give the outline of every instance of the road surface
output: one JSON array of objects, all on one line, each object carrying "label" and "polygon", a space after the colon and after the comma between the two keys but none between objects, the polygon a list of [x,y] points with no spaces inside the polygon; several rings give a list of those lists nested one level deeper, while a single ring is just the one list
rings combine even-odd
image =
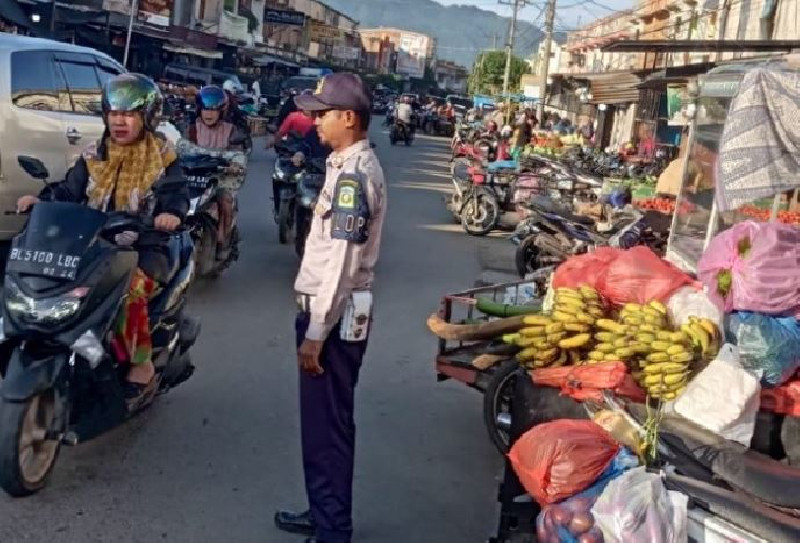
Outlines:
[{"label": "road surface", "polygon": [[[75,542],[293,543],[304,538],[282,534],[273,527],[272,514],[279,507],[302,508],[304,503],[298,427],[297,386],[293,324],[295,308],[292,287],[298,263],[290,246],[279,246],[268,197],[273,154],[257,148],[241,198],[240,224],[244,238],[241,258],[219,281],[197,284],[192,293],[192,311],[203,319],[203,331],[193,353],[197,371],[193,378],[130,423],[90,443],[63,450],[48,488],[33,498],[14,500],[0,495],[0,542]],[[480,271],[476,254],[477,241],[465,235],[444,210],[442,195],[448,189],[447,140],[419,137],[411,148],[390,146],[384,130],[375,119],[371,133],[388,180],[389,208],[377,278],[375,323],[357,394],[358,437],[355,488],[355,541],[366,543],[465,543],[485,541],[496,519],[496,479],[502,462],[489,443],[482,423],[480,395],[456,383],[436,383],[433,361],[436,343],[423,324],[443,293],[471,286]]]}]

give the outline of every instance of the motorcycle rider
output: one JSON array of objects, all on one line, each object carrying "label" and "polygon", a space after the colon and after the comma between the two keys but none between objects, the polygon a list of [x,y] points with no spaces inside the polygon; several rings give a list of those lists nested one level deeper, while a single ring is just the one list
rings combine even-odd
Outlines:
[{"label": "motorcycle rider", "polygon": [[[85,149],[63,181],[49,185],[37,196],[22,196],[17,203],[17,212],[25,212],[41,200],[81,203],[104,212],[121,211],[154,215],[154,226],[158,231],[171,232],[180,226],[189,209],[188,189],[173,146],[156,132],[162,105],[162,96],[156,84],[146,76],[138,74],[121,74],[107,81],[102,92],[102,109],[105,131],[101,139]],[[148,271],[163,254],[151,244],[148,233],[147,249],[139,251],[139,267],[134,276],[116,332],[126,349],[131,364],[124,393],[131,406],[155,387],[155,370],[152,360],[152,345],[147,306],[148,299],[156,293],[158,286]],[[122,232],[114,240],[120,245],[133,246],[140,236],[134,232]],[[156,244],[164,238],[158,237]]]},{"label": "motorcycle rider", "polygon": [[401,100],[397,105],[395,111],[395,119],[403,123],[403,131],[409,130],[413,133],[415,129],[413,121],[413,117],[414,113],[412,108],[411,99],[409,96],[403,96]]},{"label": "motorcycle rider", "polygon": [[[198,118],[194,125],[190,126],[188,137],[190,142],[209,150],[220,151],[238,150],[238,145],[231,142],[241,141],[244,136],[240,128],[233,124],[224,120],[229,106],[227,94],[221,88],[211,85],[202,88],[196,97],[197,103]],[[243,179],[241,175],[228,175],[221,179],[216,199],[219,215],[219,224],[216,255],[218,260],[226,260],[230,253],[230,236],[233,224],[234,206],[234,193],[240,189]]]}]

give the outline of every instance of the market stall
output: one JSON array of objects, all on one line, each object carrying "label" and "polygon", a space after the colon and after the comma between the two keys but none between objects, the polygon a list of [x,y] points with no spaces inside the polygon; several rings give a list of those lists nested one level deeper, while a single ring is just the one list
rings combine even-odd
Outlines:
[{"label": "market stall", "polygon": [[[548,276],[450,297],[469,308],[461,320],[455,319],[451,302],[429,320],[429,329],[441,339],[437,367],[441,378],[458,378],[474,386],[486,379],[485,422],[498,449],[510,451],[500,494],[502,509],[496,541],[580,542],[800,541],[800,340],[800,227],[777,220],[782,196],[798,187],[798,127],[785,128],[800,108],[800,74],[790,63],[722,69],[709,75],[700,90],[684,181],[675,214],[668,261],[642,246],[627,250],[604,247],[569,259]],[[742,207],[767,197],[771,203],[770,222],[748,221]]]}]

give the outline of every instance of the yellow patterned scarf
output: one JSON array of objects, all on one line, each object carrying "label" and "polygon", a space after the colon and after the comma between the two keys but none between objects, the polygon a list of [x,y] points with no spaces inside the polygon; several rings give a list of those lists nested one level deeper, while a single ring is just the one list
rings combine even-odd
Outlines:
[{"label": "yellow patterned scarf", "polygon": [[109,210],[112,193],[114,197],[113,210],[137,212],[142,201],[154,183],[162,177],[166,168],[176,160],[177,156],[172,147],[165,141],[147,131],[144,138],[134,144],[123,146],[115,144],[110,137],[106,139],[106,157],[100,157],[96,152],[84,155],[90,178],[87,193],[89,207],[104,211]]}]

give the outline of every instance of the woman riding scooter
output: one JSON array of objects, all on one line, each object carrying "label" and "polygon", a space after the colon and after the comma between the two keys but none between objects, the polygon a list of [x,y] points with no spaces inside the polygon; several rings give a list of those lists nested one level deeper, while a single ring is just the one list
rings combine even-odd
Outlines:
[{"label": "woman riding scooter", "polygon": [[[188,134],[189,141],[203,148],[216,151],[224,151],[239,150],[238,141],[244,141],[245,136],[237,126],[224,120],[229,104],[228,97],[224,90],[216,86],[206,86],[201,89],[196,98],[198,115],[196,123],[190,127]],[[244,179],[242,175],[227,175],[220,180],[219,191],[216,197],[219,211],[219,228],[217,234],[217,247],[216,258],[220,261],[228,260],[231,249],[231,233],[233,225],[234,205],[234,194],[240,189]]]},{"label": "woman riding scooter", "polygon": [[[180,226],[189,209],[188,189],[174,149],[162,136],[156,133],[162,106],[162,96],[156,84],[146,76],[135,74],[123,74],[109,80],[102,90],[102,112],[106,129],[101,139],[88,147],[60,183],[48,185],[38,196],[22,196],[17,203],[17,210],[24,213],[41,200],[79,203],[104,212],[118,211],[153,215],[155,229],[169,233]],[[134,232],[123,232],[114,239],[118,245],[135,246],[139,249],[139,268],[134,276],[117,329],[118,338],[127,350],[131,366],[127,376],[126,398],[131,406],[155,388],[155,370],[152,360],[152,346],[147,303],[159,287],[148,270],[157,269],[158,259],[165,258],[158,245],[165,241],[163,235],[146,233],[147,243]]]}]

